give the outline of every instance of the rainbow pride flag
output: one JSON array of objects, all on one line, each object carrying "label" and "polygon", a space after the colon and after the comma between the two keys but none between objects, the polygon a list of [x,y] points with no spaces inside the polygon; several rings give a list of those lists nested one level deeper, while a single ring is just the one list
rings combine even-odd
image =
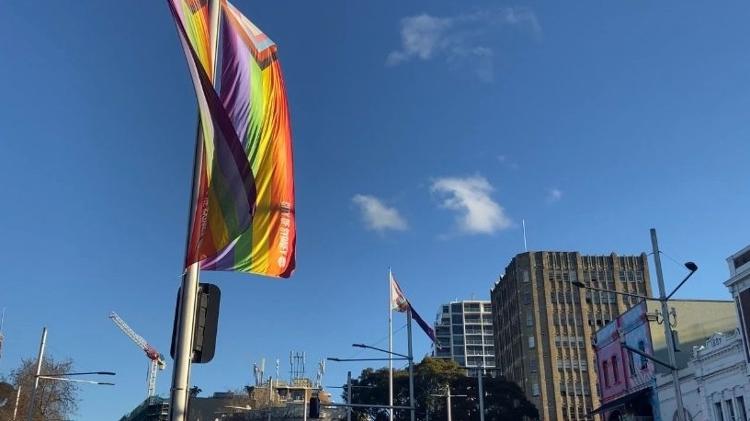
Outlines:
[{"label": "rainbow pride flag", "polygon": [[295,200],[293,172],[292,138],[285,86],[275,44],[259,29],[228,1],[222,0],[222,53],[221,98],[241,141],[254,175],[257,191],[256,207],[251,227],[222,252],[213,258],[202,262],[202,269],[239,271],[286,278],[290,276],[295,266],[296,233]]},{"label": "rainbow pride flag", "polygon": [[167,0],[177,23],[199,102],[203,148],[186,264],[200,262],[203,270],[239,271],[277,277],[289,277],[295,267],[296,233],[295,202],[290,120],[285,87],[275,44],[233,6],[225,0],[221,0],[222,34],[222,53],[220,95],[215,92],[212,79],[214,52],[210,43],[214,36],[210,18],[211,11],[207,0]]},{"label": "rainbow pride flag", "polygon": [[209,1],[204,0],[167,0],[178,28],[178,32],[187,60],[198,102],[200,119],[199,142],[200,149],[197,153],[195,188],[186,262],[186,266],[215,256],[232,243],[239,235],[250,227],[255,206],[256,194],[255,181],[247,157],[231,121],[214,88],[212,79],[214,50],[211,41],[214,29],[210,23]]}]

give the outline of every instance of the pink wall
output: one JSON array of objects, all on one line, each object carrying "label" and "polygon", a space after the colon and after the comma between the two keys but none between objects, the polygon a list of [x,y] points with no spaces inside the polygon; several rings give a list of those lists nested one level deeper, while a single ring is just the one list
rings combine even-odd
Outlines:
[{"label": "pink wall", "polygon": [[602,404],[639,389],[648,384],[653,377],[654,371],[653,363],[633,353],[633,364],[631,371],[630,358],[630,352],[622,347],[621,340],[631,347],[637,349],[643,349],[646,354],[653,355],[653,349],[650,332],[650,326],[646,316],[647,307],[645,303],[641,303],[620,316],[596,332],[596,343],[595,348],[597,359],[597,371]]}]

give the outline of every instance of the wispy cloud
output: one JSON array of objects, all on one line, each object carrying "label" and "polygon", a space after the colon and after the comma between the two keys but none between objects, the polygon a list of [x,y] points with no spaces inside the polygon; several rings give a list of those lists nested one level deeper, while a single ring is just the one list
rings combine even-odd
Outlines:
[{"label": "wispy cloud", "polygon": [[520,26],[528,28],[535,34],[541,33],[540,26],[535,15],[530,9],[506,7],[502,8],[446,17],[436,17],[425,13],[401,19],[401,47],[388,53],[386,65],[394,66],[413,59],[428,60],[439,57],[449,62],[472,60],[475,73],[484,81],[491,81],[494,77],[493,57],[496,51],[487,42],[491,37],[493,31],[504,26]]},{"label": "wispy cloud", "polygon": [[547,198],[548,203],[553,203],[561,200],[563,196],[563,192],[557,188],[553,188],[548,191]]},{"label": "wispy cloud", "polygon": [[507,155],[502,155],[502,154],[497,156],[497,160],[504,166],[513,170],[516,170],[520,168],[520,167],[517,163],[512,161]]},{"label": "wispy cloud", "polygon": [[461,230],[466,233],[475,234],[490,234],[510,227],[512,222],[500,205],[491,198],[493,188],[485,178],[480,176],[462,178],[441,178],[434,181],[432,185],[431,190],[442,195],[441,207],[452,210],[458,211],[457,221]]},{"label": "wispy cloud", "polygon": [[386,230],[405,230],[409,227],[406,221],[395,208],[389,207],[377,198],[373,196],[357,194],[351,200],[359,207],[364,222],[367,228],[376,231],[382,232]]}]

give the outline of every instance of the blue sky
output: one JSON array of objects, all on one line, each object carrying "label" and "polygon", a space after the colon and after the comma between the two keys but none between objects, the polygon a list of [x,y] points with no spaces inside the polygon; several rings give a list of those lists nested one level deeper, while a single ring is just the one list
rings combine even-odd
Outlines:
[{"label": "blue sky", "polygon": [[[281,358],[285,374],[289,350],[307,351],[309,368],[326,356],[367,356],[350,349],[353,342],[386,344],[387,267],[392,266],[406,294],[422,314],[431,321],[439,304],[454,299],[483,298],[512,256],[523,250],[521,220],[526,219],[530,249],[577,250],[587,253],[639,253],[650,248],[648,228],[657,227],[663,250],[678,261],[695,260],[701,268],[678,297],[727,299],[725,257],[749,243],[747,163],[750,159],[750,32],[747,3],[602,2],[264,2],[237,0],[236,4],[279,45],[291,105],[298,198],[298,269],[291,280],[279,281],[229,273],[204,273],[202,280],[220,284],[223,296],[217,354],[212,363],[194,368],[192,382],[208,392],[237,388],[251,381],[253,361]],[[82,387],[78,420],[116,419],[144,398],[147,360],[106,317],[113,309],[160,350],[167,353],[183,253],[196,114],[194,95],[173,23],[164,2],[5,2],[0,19],[0,78],[5,106],[0,116],[2,203],[0,207],[2,306],[7,308],[5,348],[0,363],[0,374],[6,374],[24,357],[34,357],[42,325],[49,326],[49,350],[56,358],[72,357],[79,369],[117,370],[116,388]],[[357,372],[362,366],[329,365],[325,384],[343,384],[347,368]],[[684,272],[666,258],[667,285],[676,285]],[[416,355],[429,352],[427,338],[416,334]],[[168,393],[171,370],[159,376],[158,392]],[[405,349],[403,330],[397,334],[397,347]]]}]

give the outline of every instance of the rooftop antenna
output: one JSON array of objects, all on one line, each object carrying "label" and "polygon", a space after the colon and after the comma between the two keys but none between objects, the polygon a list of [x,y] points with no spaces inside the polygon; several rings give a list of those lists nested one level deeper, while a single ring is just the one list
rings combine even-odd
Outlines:
[{"label": "rooftop antenna", "polygon": [[528,252],[527,241],[526,227],[525,223],[525,219],[522,219],[523,232],[524,250],[526,252]]},{"label": "rooftop antenna", "polygon": [[2,348],[4,340],[4,336],[3,329],[5,314],[6,308],[2,308],[2,315],[0,319],[0,359],[2,356]]},{"label": "rooftop antenna", "polygon": [[323,377],[325,373],[325,361],[323,358],[319,363],[316,378],[316,387],[322,388],[323,378]]},{"label": "rooftop antenna", "polygon": [[264,377],[265,371],[265,357],[261,359],[260,374],[260,381],[261,385],[263,384],[265,380],[265,375]]}]

